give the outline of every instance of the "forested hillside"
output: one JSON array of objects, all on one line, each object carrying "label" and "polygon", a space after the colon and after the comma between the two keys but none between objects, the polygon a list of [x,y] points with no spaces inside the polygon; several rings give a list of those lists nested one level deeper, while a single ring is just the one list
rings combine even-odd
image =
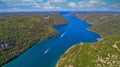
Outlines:
[{"label": "forested hillside", "polygon": [[28,14],[20,13],[16,14],[12,13],[14,14],[0,14],[0,66],[5,63],[19,55],[23,52],[37,43],[42,41],[48,38],[55,36],[59,34],[56,30],[54,30],[53,26],[56,25],[66,24],[68,23],[63,17],[58,14]]},{"label": "forested hillside", "polygon": [[83,20],[93,24],[93,27],[90,29],[92,30],[96,32],[97,32],[103,36],[102,40],[101,40],[98,42],[94,43],[90,43],[78,44],[68,50],[61,58],[58,62],[56,66],[59,67],[119,67],[120,65],[120,14],[104,14],[106,13],[100,14],[88,14],[76,13],[71,16],[73,16],[78,17]]},{"label": "forested hillside", "polygon": [[89,23],[93,24],[93,27],[90,29],[101,34],[104,36],[118,34],[120,33],[120,14],[105,13],[99,14],[98,12],[97,14],[91,13],[93,14],[87,13],[89,14],[81,13],[75,13],[77,14],[73,14],[73,16],[77,17]]}]

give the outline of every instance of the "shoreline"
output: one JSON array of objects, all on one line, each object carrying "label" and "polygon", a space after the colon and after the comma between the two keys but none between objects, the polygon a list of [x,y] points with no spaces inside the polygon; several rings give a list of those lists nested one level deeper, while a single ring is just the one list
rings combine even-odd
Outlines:
[{"label": "shoreline", "polygon": [[102,39],[103,37],[103,35],[102,35],[98,32],[91,29],[93,27],[94,27],[94,24],[87,21],[83,19],[78,17],[71,14],[70,16],[74,17],[80,20],[81,20],[86,23],[92,25],[92,26],[88,27],[87,30],[94,32],[100,35]]},{"label": "shoreline", "polygon": [[[72,17],[74,17],[87,23],[88,24],[93,25],[93,26],[91,26],[85,29],[87,29],[87,30],[95,33],[99,35],[100,35],[101,39],[100,37],[99,40],[97,38],[98,41],[97,42],[101,41],[103,39],[103,35],[101,35],[97,32],[96,32],[90,28],[94,27],[94,26],[94,24],[90,23],[79,18],[75,16]],[[75,44],[66,50],[64,54],[60,56],[60,58],[57,62],[55,66],[56,67],[58,67],[58,62],[61,60],[62,56],[69,52],[69,51],[77,45],[83,45],[84,43],[88,43],[86,42],[80,42],[82,43]],[[90,43],[94,43],[96,42],[92,42]],[[70,16],[71,16],[71,15],[70,14]]]},{"label": "shoreline", "polygon": [[[2,67],[8,63],[12,61],[18,57],[25,52],[37,44],[40,43],[40,42],[40,41],[32,45],[19,54],[10,59],[6,62],[1,64],[0,67]],[[47,38],[42,41],[41,42],[48,40],[48,39],[53,38],[59,35],[60,34],[54,27],[53,25],[53,29],[57,32],[57,34],[48,38]],[[57,26],[67,25],[69,23],[66,24],[54,25]]]},{"label": "shoreline", "polygon": [[[53,27],[55,26],[59,26],[60,24],[60,26],[68,24],[68,20],[67,22],[63,17],[62,19],[62,16],[58,15],[56,17],[56,14],[53,15],[54,18],[51,18],[57,22],[55,24],[57,25],[51,25],[46,23],[48,22],[43,23],[46,24],[47,27],[47,25],[52,27],[50,28],[54,31],[50,31],[53,33],[48,35],[50,36],[47,37],[47,36],[42,39],[40,39],[36,41],[33,40],[33,42],[29,44],[28,45],[27,47],[23,48],[22,47],[19,51],[18,49],[18,53],[17,50],[15,50],[16,52],[15,56],[14,54],[9,55],[11,56],[8,55],[9,57],[6,57],[4,60],[2,58],[0,66],[1,67],[5,65],[15,59],[28,50],[32,47],[36,45],[36,44],[44,41],[50,38],[52,38],[58,36],[60,34],[59,31],[58,31]],[[58,21],[54,19],[55,18],[57,17],[59,17],[61,18],[58,18]],[[16,14],[14,15],[19,17],[19,15]],[[11,48],[5,51],[8,51],[14,47]],[[10,14],[5,14],[5,15],[9,15]],[[34,19],[34,16],[30,16],[33,17]],[[3,53],[6,55],[7,56],[7,54]],[[40,18],[42,16],[41,14]],[[27,15],[26,13],[25,15]],[[40,36],[39,38],[41,38]],[[10,15],[10,16],[11,16],[12,15]],[[25,17],[26,19],[26,16]],[[60,22],[59,20],[60,19]],[[63,21],[62,22],[62,20],[63,20]],[[49,32],[48,31],[48,33],[49,33]],[[38,34],[39,34],[39,33],[38,32]],[[27,42],[27,41],[26,40],[26,42]],[[2,56],[2,55],[1,54],[1,56]]]},{"label": "shoreline", "polygon": [[[40,43],[40,41],[36,43],[32,45],[19,54],[14,57],[10,59],[6,62],[0,65],[0,67],[2,67],[8,63],[14,60],[15,59],[28,50],[39,43]],[[42,42],[48,39],[50,38],[57,37],[55,36],[59,35],[59,32],[58,34],[51,37],[45,39],[45,40],[41,41]]]}]

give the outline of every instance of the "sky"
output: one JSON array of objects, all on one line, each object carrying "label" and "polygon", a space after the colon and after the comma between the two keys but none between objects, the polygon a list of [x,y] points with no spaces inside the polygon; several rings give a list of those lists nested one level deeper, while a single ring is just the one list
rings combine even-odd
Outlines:
[{"label": "sky", "polygon": [[120,11],[120,0],[0,0],[0,11],[70,11],[68,10],[75,11]]}]

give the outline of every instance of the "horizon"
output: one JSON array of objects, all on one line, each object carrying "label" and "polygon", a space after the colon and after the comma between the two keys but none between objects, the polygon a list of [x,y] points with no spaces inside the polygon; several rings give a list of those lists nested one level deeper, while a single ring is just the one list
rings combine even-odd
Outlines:
[{"label": "horizon", "polygon": [[0,11],[0,13],[10,13],[10,12],[14,13],[18,13],[22,12],[20,13],[24,12],[28,13],[26,12],[31,13],[29,12],[33,13],[31,12],[37,12],[35,13],[39,12],[37,13],[42,12],[47,12],[45,13],[49,12],[47,13],[52,12],[115,12],[120,13],[120,11],[113,10],[101,11],[103,10],[93,11],[94,10],[86,11],[79,11],[71,10],[67,10],[55,11],[45,11],[33,10],[28,11],[26,10],[22,10],[18,11]]}]

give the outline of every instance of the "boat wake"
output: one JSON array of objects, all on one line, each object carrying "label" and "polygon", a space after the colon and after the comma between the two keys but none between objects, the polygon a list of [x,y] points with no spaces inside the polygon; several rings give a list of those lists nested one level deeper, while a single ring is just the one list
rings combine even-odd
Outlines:
[{"label": "boat wake", "polygon": [[43,53],[46,54],[47,54],[49,50],[49,48]]},{"label": "boat wake", "polygon": [[65,31],[60,37],[63,37],[66,33]]}]

